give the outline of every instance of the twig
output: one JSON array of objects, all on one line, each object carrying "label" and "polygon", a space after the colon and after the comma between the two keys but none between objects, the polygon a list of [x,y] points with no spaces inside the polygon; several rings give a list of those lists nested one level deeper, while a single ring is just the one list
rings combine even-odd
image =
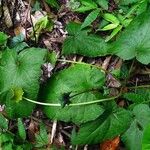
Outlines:
[{"label": "twig", "polygon": [[107,56],[102,65],[103,70],[104,69],[107,70],[109,63],[111,59],[111,56],[108,57]]},{"label": "twig", "polygon": [[51,145],[53,142],[53,140],[55,136],[57,124],[57,120],[54,120],[53,122],[51,134],[50,143]]},{"label": "twig", "polygon": [[30,9],[31,1],[33,0],[29,0],[29,2],[26,15],[26,19],[24,20],[26,20],[25,25],[25,29],[26,37],[27,39],[27,27],[26,29],[28,17]]}]

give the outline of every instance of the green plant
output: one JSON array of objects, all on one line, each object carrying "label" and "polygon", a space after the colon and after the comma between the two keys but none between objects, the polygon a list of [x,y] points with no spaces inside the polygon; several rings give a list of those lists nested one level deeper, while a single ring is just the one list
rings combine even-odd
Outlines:
[{"label": "green plant", "polygon": [[[150,86],[145,83],[137,85],[132,79],[137,73],[136,68],[146,68],[149,76],[150,52],[150,14],[148,6],[149,2],[146,0],[139,1],[135,0],[121,1],[117,2],[119,11],[115,9],[115,12],[107,11],[110,7],[108,1],[104,0],[100,1],[87,0],[69,1],[69,8],[78,13],[86,14],[84,21],[79,23],[73,22],[68,23],[66,27],[68,35],[62,44],[62,50],[61,55],[73,55],[73,54],[85,56],[85,60],[92,56],[96,60],[101,57],[100,63],[96,64],[91,64],[80,61],[76,61],[57,58],[56,52],[48,52],[46,49],[31,47],[26,42],[22,34],[12,38],[0,31],[0,104],[4,104],[5,108],[0,115],[0,148],[5,149],[31,149],[36,148],[43,149],[51,146],[47,126],[41,121],[39,132],[35,133],[35,142],[33,146],[28,140],[25,127],[22,118],[30,116],[37,105],[41,105],[41,108],[45,115],[52,120],[56,120],[66,122],[73,123],[74,127],[71,134],[71,143],[74,145],[97,144],[114,138],[118,135],[128,150],[145,150],[149,148],[149,140],[150,106]],[[34,25],[36,35],[37,39],[43,30],[50,32],[53,28],[53,24],[46,15]],[[42,64],[49,63],[55,68],[52,75],[45,84],[40,83],[40,79],[42,75]],[[111,56],[113,62],[110,67],[100,64],[106,56]],[[66,66],[61,71],[54,67],[60,62],[71,64]],[[57,1],[45,1],[51,6],[57,8],[55,11],[59,8]],[[10,129],[9,123],[13,118],[15,123],[15,133]],[[110,88],[108,82],[119,82],[119,86]],[[101,20],[95,28],[92,27],[94,20]],[[113,66],[119,60],[119,65]],[[102,32],[107,32],[102,36]],[[123,101],[123,106],[119,103]],[[111,90],[117,91],[112,93]]]},{"label": "green plant", "polygon": [[93,10],[86,18],[81,26],[81,30],[82,29],[88,26],[96,19],[100,12],[100,9],[95,9],[97,10]]},{"label": "green plant", "polygon": [[31,143],[29,143],[26,139],[26,134],[24,126],[21,119],[19,117],[17,122],[18,124],[18,128],[16,136],[15,134],[13,134],[10,130],[9,132],[8,121],[0,112],[1,127],[0,125],[0,148],[3,149],[13,150],[14,149],[20,150],[21,149],[32,149],[32,147]]},{"label": "green plant", "polygon": [[35,140],[34,144],[29,143],[26,137],[26,131],[23,123],[21,118],[18,118],[17,123],[17,127],[18,127],[16,135],[11,132],[9,128],[8,121],[0,112],[1,127],[0,125],[0,148],[3,149],[13,150],[14,149],[20,150],[25,149],[30,149],[28,150],[35,148],[44,149],[50,144],[49,141],[48,134],[46,130],[46,126],[45,125],[41,123],[39,129],[40,127],[40,131],[35,134]]}]

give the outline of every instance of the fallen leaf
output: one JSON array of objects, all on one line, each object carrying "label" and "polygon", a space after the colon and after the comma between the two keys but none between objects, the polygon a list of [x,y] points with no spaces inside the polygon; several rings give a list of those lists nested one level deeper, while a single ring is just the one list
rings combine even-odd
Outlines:
[{"label": "fallen leaf", "polygon": [[111,140],[104,141],[104,142],[100,144],[100,150],[117,150],[120,142],[120,137],[119,136]]},{"label": "fallen leaf", "polygon": [[31,120],[31,121],[28,128],[28,137],[30,142],[34,143],[35,141],[35,135],[38,131],[38,125],[35,121]]},{"label": "fallen leaf", "polygon": [[26,37],[26,32],[24,27],[20,26],[19,26],[15,28],[14,31],[14,32],[16,36],[21,34],[25,36],[23,37]]}]

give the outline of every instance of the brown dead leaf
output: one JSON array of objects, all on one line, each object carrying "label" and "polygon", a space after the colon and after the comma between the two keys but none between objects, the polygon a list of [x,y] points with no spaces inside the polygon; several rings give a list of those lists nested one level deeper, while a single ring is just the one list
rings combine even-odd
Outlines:
[{"label": "brown dead leaf", "polygon": [[119,136],[111,140],[104,141],[104,142],[100,144],[100,150],[117,150],[119,146],[120,141],[120,137]]},{"label": "brown dead leaf", "polygon": [[44,1],[46,0],[42,0],[43,6],[44,4],[45,11],[49,14],[51,14],[52,13],[50,8],[46,2]]},{"label": "brown dead leaf", "polygon": [[23,34],[25,38],[26,34],[26,32],[24,28],[21,26],[19,26],[15,28],[14,31],[14,32],[16,36],[22,34]]},{"label": "brown dead leaf", "polygon": [[107,77],[108,87],[117,88],[118,88],[122,85],[121,84],[115,77],[110,74],[109,73]]},{"label": "brown dead leaf", "polygon": [[10,12],[9,13],[9,9],[7,5],[6,5],[4,6],[3,7],[4,15],[5,23],[8,29],[9,28],[13,26],[13,23]]},{"label": "brown dead leaf", "polygon": [[119,101],[118,105],[121,107],[124,107],[125,106],[125,102],[126,101],[123,100]]},{"label": "brown dead leaf", "polygon": [[64,141],[64,139],[61,133],[58,133],[58,134],[57,138],[56,136],[53,142],[53,146],[54,144],[59,150],[62,146],[66,146],[66,145]]},{"label": "brown dead leaf", "polygon": [[102,65],[103,70],[104,68],[106,71],[109,65],[110,59],[111,61],[111,56],[108,57],[107,56]]},{"label": "brown dead leaf", "polygon": [[35,121],[31,120],[31,121],[28,128],[28,134],[29,142],[30,140],[33,144],[35,141],[35,134],[38,132],[39,128],[38,130],[38,125]]}]

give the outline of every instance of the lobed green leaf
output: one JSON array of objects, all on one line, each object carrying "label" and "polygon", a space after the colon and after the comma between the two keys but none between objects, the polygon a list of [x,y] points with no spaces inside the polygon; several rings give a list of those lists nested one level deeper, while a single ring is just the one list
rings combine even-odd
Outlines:
[{"label": "lobed green leaf", "polygon": [[132,149],[141,150],[142,148],[142,143],[143,129],[145,129],[145,128],[150,122],[150,109],[148,105],[144,104],[138,104],[140,105],[136,105],[133,110],[134,119],[133,120],[130,127],[129,128],[122,136],[122,139],[124,143],[128,150],[134,150]]},{"label": "lobed green leaf", "polygon": [[125,60],[129,60],[135,58],[140,62],[144,64],[149,64],[150,62],[150,27],[149,29],[150,23],[150,12],[148,11],[147,11],[135,18],[125,30],[117,39],[111,47],[110,49],[110,53],[113,53]]},{"label": "lobed green leaf", "polygon": [[[8,116],[17,118],[18,117],[28,116],[33,110],[33,109],[35,105],[21,99],[19,98],[22,98],[22,94],[24,93],[24,96],[36,100],[39,88],[39,80],[41,73],[41,66],[44,62],[44,58],[46,54],[46,50],[44,49],[45,50],[38,48],[29,48],[17,54],[17,52],[9,49],[3,51],[2,56],[0,63],[0,72],[1,76],[0,81],[0,101],[6,105],[6,111],[8,115]],[[21,89],[21,91],[19,95],[18,94],[16,95],[14,91],[14,89]]]},{"label": "lobed green leaf", "polygon": [[72,29],[73,31],[68,32],[72,34],[68,36],[65,40],[63,44],[63,48],[62,52],[64,55],[77,54],[83,55],[85,56],[92,57],[103,56],[107,54],[108,45],[101,37],[91,34],[86,33],[89,31],[85,30],[80,30],[81,26],[79,24],[71,25],[69,24],[69,31]]},{"label": "lobed green leaf", "polygon": [[130,112],[122,108],[118,108],[114,107],[116,108],[112,108],[105,110],[105,111],[99,118],[95,120],[82,125],[81,126],[77,134],[72,136],[72,143],[75,144],[82,144],[80,145],[89,144],[94,144],[113,138],[121,134],[122,133],[129,127],[131,118]]},{"label": "lobed green leaf", "polygon": [[[43,91],[45,91],[44,93],[45,97],[41,97],[46,100],[47,103],[60,103],[67,104],[67,102],[76,103],[87,102],[103,98],[102,94],[99,92],[94,91],[97,90],[95,89],[100,90],[104,84],[105,80],[105,76],[103,72],[102,72],[98,69],[90,66],[84,65],[74,65],[69,68],[58,73],[53,75],[49,81],[47,85]],[[91,120],[93,120],[103,113],[103,107],[98,104],[90,104],[92,105],[80,106],[66,106],[62,108],[60,107],[55,107],[45,106],[44,109],[45,114],[52,119],[55,119],[65,121],[71,121],[79,124]]]}]

